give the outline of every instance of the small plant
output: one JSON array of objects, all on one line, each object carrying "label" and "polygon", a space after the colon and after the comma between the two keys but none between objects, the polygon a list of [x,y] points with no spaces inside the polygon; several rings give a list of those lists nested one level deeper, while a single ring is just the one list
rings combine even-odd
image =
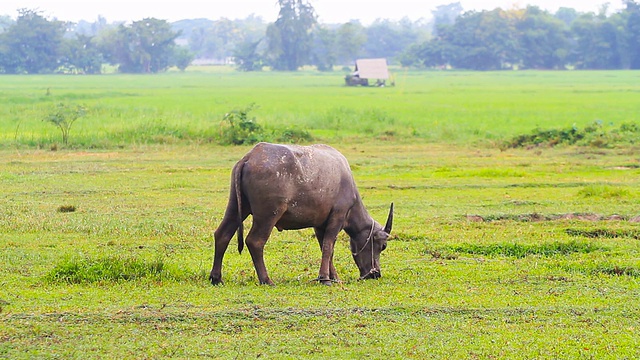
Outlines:
[{"label": "small plant", "polygon": [[63,143],[66,145],[68,144],[70,130],[73,124],[78,118],[83,117],[86,113],[86,108],[80,105],[72,106],[61,103],[57,105],[55,110],[43,119],[43,121],[49,122],[55,125],[61,130]]},{"label": "small plant", "polygon": [[568,129],[554,129],[546,130],[537,128],[530,134],[526,134],[518,135],[500,145],[501,150],[505,150],[509,148],[523,148],[546,147],[552,147],[560,145],[587,145],[596,148],[606,148],[619,143],[633,144],[636,143],[640,132],[640,127],[635,123],[623,123],[618,128],[608,127],[604,127],[602,121],[598,120],[587,126],[583,130],[574,126]]},{"label": "small plant", "polygon": [[286,128],[277,136],[277,141],[287,143],[293,143],[308,142],[313,140],[313,137],[308,131],[304,130],[290,128]]},{"label": "small plant", "polygon": [[74,212],[76,211],[76,207],[72,205],[63,205],[59,207],[58,207],[57,211],[61,213],[67,213]]},{"label": "small plant", "polygon": [[255,117],[249,117],[249,113],[257,107],[255,104],[251,104],[244,109],[235,109],[225,114],[222,121],[221,143],[225,145],[235,145],[252,144],[263,140],[265,136],[264,133],[264,129],[256,122]]}]

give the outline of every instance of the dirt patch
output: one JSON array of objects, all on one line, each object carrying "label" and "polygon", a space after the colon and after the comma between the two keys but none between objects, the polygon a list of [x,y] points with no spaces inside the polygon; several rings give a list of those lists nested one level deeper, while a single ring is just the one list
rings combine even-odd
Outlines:
[{"label": "dirt patch", "polygon": [[120,155],[116,152],[88,152],[83,151],[79,152],[75,152],[66,154],[67,157],[82,158],[90,157],[93,158],[106,158],[108,159],[113,158],[118,156]]}]

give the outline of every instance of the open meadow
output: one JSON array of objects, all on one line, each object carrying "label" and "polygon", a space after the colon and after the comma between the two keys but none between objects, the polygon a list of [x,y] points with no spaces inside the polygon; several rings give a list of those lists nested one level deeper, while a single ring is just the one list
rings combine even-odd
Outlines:
[{"label": "open meadow", "polygon": [[[223,68],[197,68],[158,75],[48,76],[1,76],[0,84],[0,358],[370,358],[374,359],[557,358],[637,359],[640,353],[640,72],[417,72],[397,70],[393,88],[345,88],[341,73],[239,73]],[[384,222],[390,202],[396,203],[393,236],[381,257],[382,279],[361,281],[344,233],[339,236],[334,261],[342,282],[329,287],[316,283],[321,254],[311,229],[272,233],[264,257],[275,287],[259,286],[248,251],[237,254],[234,237],[224,259],[223,285],[214,287],[207,280],[213,257],[213,232],[222,219],[228,196],[230,168],[252,145],[220,146],[231,127],[224,115],[239,109],[251,109],[245,120],[259,124],[262,131],[250,134],[255,140],[288,141],[303,133],[337,148],[348,158],[366,207],[377,221]],[[59,104],[86,108],[70,129],[68,144],[62,142],[60,129],[46,121]]]}]

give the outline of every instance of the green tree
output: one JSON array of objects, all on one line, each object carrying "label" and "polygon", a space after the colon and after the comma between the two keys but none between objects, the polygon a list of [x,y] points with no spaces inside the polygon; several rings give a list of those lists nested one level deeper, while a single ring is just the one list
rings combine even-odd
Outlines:
[{"label": "green tree", "polygon": [[579,14],[576,9],[564,7],[560,7],[557,11],[554,16],[558,19],[564,22],[567,27],[569,27],[572,25],[573,21],[579,17]]},{"label": "green tree", "polygon": [[459,17],[454,25],[441,28],[439,32],[443,59],[454,67],[476,70],[497,70],[507,68],[519,61],[517,34],[515,27],[515,21],[511,14],[500,9],[496,9],[492,11],[468,12]]},{"label": "green tree", "polygon": [[86,108],[80,105],[72,106],[61,103],[57,105],[55,110],[45,117],[44,121],[51,123],[60,129],[63,142],[66,146],[68,143],[70,131],[73,124],[78,118],[83,117],[86,113]]},{"label": "green tree", "polygon": [[187,47],[181,46],[175,46],[172,56],[171,64],[175,65],[180,71],[185,71],[186,69],[191,63],[194,59],[194,55]]},{"label": "green tree", "polygon": [[55,20],[49,20],[36,10],[20,9],[17,21],[5,31],[0,34],[0,67],[4,73],[28,73],[32,74],[53,72],[57,67],[60,58],[64,35],[67,27],[66,23]]},{"label": "green tree", "polygon": [[365,28],[357,21],[350,21],[340,26],[336,32],[335,52],[337,63],[345,65],[352,65],[363,51],[363,46],[367,40],[367,36],[365,32]]},{"label": "green tree", "polygon": [[413,30],[411,22],[406,19],[397,22],[386,20],[377,20],[366,28],[366,40],[363,51],[365,56],[373,58],[394,58],[402,53],[405,49],[416,41],[418,37],[417,33]]},{"label": "green tree", "polygon": [[516,29],[519,36],[519,45],[520,50],[521,64],[524,68],[545,69],[560,69],[564,68],[569,54],[568,31],[564,23],[547,12],[540,9],[534,6],[528,6],[523,15],[516,23]]},{"label": "green tree", "polygon": [[[426,41],[420,44],[415,44],[409,47],[403,54],[400,59],[401,64],[404,66],[423,66],[428,68],[441,67],[448,64],[443,55],[445,51],[443,47],[445,44],[437,39],[431,39],[433,40]],[[442,27],[440,28],[444,29],[447,27]]]},{"label": "green tree", "polygon": [[100,47],[104,54],[108,54],[108,61],[119,66],[119,71],[127,73],[155,73],[163,71],[173,65],[171,61],[173,58],[175,45],[174,41],[179,34],[173,31],[168,21],[151,18],[147,18],[128,25],[122,24],[113,30],[108,29],[99,39]]},{"label": "green tree", "polygon": [[267,28],[268,52],[271,64],[275,70],[296,71],[300,66],[308,64],[312,41],[312,36],[311,32],[317,21],[317,17],[314,9],[308,1],[304,0],[278,0],[278,4],[280,8],[279,14],[277,20]]},{"label": "green tree", "polygon": [[0,33],[2,33],[7,30],[14,24],[14,22],[10,16],[6,15],[0,15]]},{"label": "green tree", "polygon": [[100,74],[102,70],[102,66],[104,59],[101,53],[93,40],[94,38],[91,36],[76,34],[75,39],[65,39],[62,54],[61,67],[67,72],[85,74]]},{"label": "green tree", "polygon": [[237,48],[242,47],[246,44],[258,42],[260,39],[264,38],[267,26],[261,18],[252,15],[244,19],[229,20],[224,18],[214,21],[204,19],[186,20],[182,20],[172,24],[173,28],[182,32],[178,40],[187,42],[190,50],[194,53],[197,58],[223,60],[235,56]]},{"label": "green tree", "polygon": [[336,35],[335,31],[331,30],[326,26],[315,26],[313,32],[313,44],[311,54],[311,63],[316,66],[319,71],[331,71],[336,61],[335,49]]},{"label": "green tree", "polygon": [[626,37],[626,47],[628,54],[631,69],[640,69],[640,3],[635,1],[625,0],[626,8],[625,12],[627,17],[625,29]]},{"label": "green tree", "polygon": [[433,19],[434,27],[437,33],[439,27],[443,26],[454,25],[456,20],[465,10],[459,2],[444,5],[440,5],[436,7],[436,10],[431,11]]},{"label": "green tree", "polygon": [[612,21],[614,19],[607,19],[604,14],[596,15],[592,13],[583,14],[573,22],[571,29],[575,43],[572,59],[574,66],[579,69],[617,69],[622,67],[621,51],[623,44],[620,45],[618,31],[619,31]]},{"label": "green tree", "polygon": [[261,70],[263,66],[263,62],[262,57],[257,50],[261,40],[256,41],[246,41],[238,44],[234,50],[233,56],[238,70],[243,71],[257,71]]}]

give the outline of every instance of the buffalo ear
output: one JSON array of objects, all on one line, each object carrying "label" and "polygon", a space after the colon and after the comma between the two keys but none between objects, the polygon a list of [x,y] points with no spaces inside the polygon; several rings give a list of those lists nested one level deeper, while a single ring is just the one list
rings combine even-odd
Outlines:
[{"label": "buffalo ear", "polygon": [[390,234],[392,229],[393,218],[394,206],[393,201],[390,206],[390,209],[388,217],[384,230],[387,234]]}]

